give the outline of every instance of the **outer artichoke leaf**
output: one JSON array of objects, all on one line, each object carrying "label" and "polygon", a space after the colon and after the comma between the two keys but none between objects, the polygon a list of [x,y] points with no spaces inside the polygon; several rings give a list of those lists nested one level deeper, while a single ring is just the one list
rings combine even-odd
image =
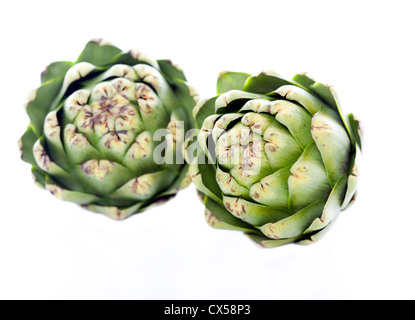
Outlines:
[{"label": "outer artichoke leaf", "polygon": [[244,91],[256,93],[260,94],[264,94],[272,92],[285,85],[290,85],[294,84],[294,83],[281,77],[273,72],[263,72],[257,75],[252,76],[247,79],[245,84],[242,89]]},{"label": "outer artichoke leaf", "polygon": [[285,85],[276,90],[275,93],[291,101],[297,102],[306,109],[309,113],[313,115],[322,109],[322,108],[327,107],[326,104],[314,95],[308,92],[304,89],[295,85]]},{"label": "outer artichoke leaf", "polygon": [[337,103],[338,99],[334,96],[334,92],[332,87],[318,82],[316,82],[309,88],[315,93],[330,107],[335,111],[339,111],[339,107]]},{"label": "outer artichoke leaf", "polygon": [[342,124],[340,119],[337,113],[328,107],[322,109],[313,116],[311,130],[312,136],[320,152],[324,164],[327,171],[330,182],[332,186],[338,181],[341,176],[349,171],[350,159],[352,148],[350,138]]},{"label": "outer artichoke leaf", "polygon": [[238,230],[246,232],[255,232],[255,229],[250,225],[244,222],[230,214],[222,205],[213,200],[206,196],[205,207],[206,205],[205,218],[209,225],[214,228],[221,229]]},{"label": "outer artichoke leaf", "polygon": [[301,73],[299,74],[298,74],[293,77],[293,81],[294,81],[299,84],[308,89],[314,84],[315,84],[315,80],[307,73]]},{"label": "outer artichoke leaf", "polygon": [[32,171],[33,179],[36,185],[38,185],[40,188],[45,189],[46,183],[46,178],[47,174],[36,167],[32,167]]},{"label": "outer artichoke leaf", "polygon": [[358,170],[356,164],[353,168],[352,172],[353,173],[348,176],[347,187],[345,198],[342,204],[342,205],[341,209],[344,210],[348,207],[351,202],[353,201],[357,191],[357,187],[359,179],[358,176]]},{"label": "outer artichoke leaf", "polygon": [[[197,194],[202,195],[208,197],[220,203],[222,203],[222,199],[215,194],[206,187],[203,182],[201,173],[200,173],[198,164],[191,164],[189,168],[189,174],[191,178],[193,183],[196,187],[199,193]],[[218,185],[217,188],[219,188]]]},{"label": "outer artichoke leaf", "polygon": [[304,246],[310,245],[318,241],[322,238],[324,237],[324,236],[332,226],[332,224],[330,224],[328,225],[322,229],[312,233],[307,234],[305,239],[304,237],[301,241],[297,242],[297,244],[302,245],[306,245]]},{"label": "outer artichoke leaf", "polygon": [[51,185],[61,189],[76,192],[90,194],[89,192],[85,192],[85,188],[81,185],[80,181],[77,180],[75,176],[68,172],[62,172],[64,173],[52,174],[45,174],[44,177],[44,185],[46,189],[47,185]]},{"label": "outer artichoke leaf", "polygon": [[88,193],[84,193],[80,192],[67,190],[61,187],[56,184],[52,184],[48,183],[47,185],[46,183],[46,189],[53,195],[59,199],[64,201],[73,202],[77,204],[82,205],[88,204],[93,202],[99,200],[99,197],[96,196]]},{"label": "outer artichoke leaf", "polygon": [[[121,53],[119,54],[114,56],[112,60],[106,65],[120,64],[124,64],[129,66],[133,66],[139,63],[146,63],[143,61],[139,61],[129,53]],[[151,65],[153,64],[149,63],[147,64]]]},{"label": "outer artichoke leaf", "polygon": [[239,198],[224,196],[223,201],[225,208],[236,217],[254,226],[261,226],[267,223],[274,222],[287,218],[290,214],[288,212],[276,209],[266,206],[247,201],[243,199]]},{"label": "outer artichoke leaf", "polygon": [[245,233],[248,237],[258,245],[265,248],[273,248],[285,245],[294,242],[298,241],[300,238],[293,238],[287,239],[275,240],[268,238],[264,236],[251,233]]},{"label": "outer artichoke leaf", "polygon": [[120,208],[113,206],[102,206],[94,204],[86,205],[82,205],[83,208],[93,212],[98,213],[104,214],[112,219],[117,220],[123,220],[136,213],[140,212],[141,209],[143,205],[143,203],[137,203],[132,206],[127,208]]},{"label": "outer artichoke leaf", "polygon": [[214,114],[215,112],[215,105],[217,98],[218,97],[214,97],[208,100],[205,99],[198,102],[193,111],[193,118],[195,119],[196,123],[196,128],[202,128],[204,122],[206,118]]},{"label": "outer artichoke leaf", "polygon": [[33,148],[35,144],[38,139],[38,137],[34,132],[31,126],[30,126],[22,137],[19,142],[20,152],[21,150],[21,156],[22,160],[36,167],[38,167],[38,166],[33,154]]},{"label": "outer artichoke leaf", "polygon": [[271,98],[264,95],[250,93],[242,91],[236,90],[231,90],[219,96],[216,101],[215,108],[216,113],[219,114],[237,112],[250,100],[255,99],[266,99],[270,100]]},{"label": "outer artichoke leaf", "polygon": [[58,79],[62,81],[67,71],[73,66],[73,62],[67,61],[58,61],[60,62],[55,62],[46,67],[45,71],[41,74],[41,82],[42,84],[51,80]]},{"label": "outer artichoke leaf", "polygon": [[95,65],[100,67],[108,65],[114,58],[122,52],[122,50],[114,46],[105,44],[106,43],[100,40],[96,41],[93,40],[88,43],[83,51],[79,57],[76,63],[83,62],[87,62]]},{"label": "outer artichoke leaf", "polygon": [[332,87],[315,81],[308,73],[302,73],[294,76],[293,80],[302,85],[309,90],[317,95],[321,99],[329,106],[334,110],[338,110],[338,106],[337,99],[333,93]]},{"label": "outer artichoke leaf", "polygon": [[170,60],[159,60],[157,61],[161,71],[164,75],[166,75],[169,80],[174,81],[178,79],[185,81],[187,81],[183,71],[176,65]]},{"label": "outer artichoke leaf", "polygon": [[59,92],[62,86],[63,80],[59,80],[51,80],[43,83],[41,87],[37,89],[34,97],[27,105],[26,110],[32,124],[32,128],[36,135],[41,136],[43,133],[44,120],[47,115],[51,110],[51,102],[55,99]]},{"label": "outer artichoke leaf", "polygon": [[243,90],[246,81],[251,75],[246,73],[232,72],[226,71],[228,72],[222,72],[219,76],[217,82],[217,92],[219,95],[227,92],[233,90]]},{"label": "outer artichoke leaf", "polygon": [[164,197],[159,197],[159,196],[148,201],[142,202],[140,202],[140,210],[133,213],[139,213],[152,208],[160,206],[164,204],[172,199],[176,196],[176,192],[175,194],[163,196]]},{"label": "outer artichoke leaf", "polygon": [[260,229],[267,237],[278,240],[279,239],[287,239],[296,237],[301,236],[306,229],[311,225],[314,220],[320,217],[323,211],[325,205],[325,201],[317,201],[309,206],[284,219],[279,221],[275,223],[270,223],[263,226]]},{"label": "outer artichoke leaf", "polygon": [[349,117],[348,115],[351,130],[352,136],[354,139],[360,150],[362,150],[362,139],[363,135],[361,127],[360,122],[353,114],[349,114]]},{"label": "outer artichoke leaf", "polygon": [[231,230],[240,231],[242,230],[227,223],[214,216],[210,210],[206,209],[205,210],[205,219],[209,226],[215,229]]},{"label": "outer artichoke leaf", "polygon": [[[334,104],[333,108],[339,115],[343,123],[344,127],[345,127],[350,138],[353,142],[354,145],[356,143],[353,134],[351,127],[350,119],[347,117],[345,117],[345,115],[342,110],[340,102],[340,100],[338,97],[337,93],[332,86],[329,87],[322,85],[319,86],[325,88],[320,90],[330,91],[324,95],[327,95],[334,100]],[[317,85],[316,83],[316,89],[317,87],[318,83]],[[315,88],[312,89],[315,90]]]},{"label": "outer artichoke leaf", "polygon": [[220,188],[216,180],[216,167],[215,165],[205,164],[198,164],[199,172],[200,172],[201,180],[206,189],[209,190],[209,194],[205,192],[204,193],[208,195],[210,194],[214,194],[217,199],[222,199],[222,193]]},{"label": "outer artichoke leaf", "polygon": [[315,219],[308,229],[304,233],[308,233],[320,230],[326,227],[335,220],[341,211],[341,208],[344,201],[346,192],[347,184],[347,176],[343,175],[338,181],[334,187],[324,207],[321,217]]}]

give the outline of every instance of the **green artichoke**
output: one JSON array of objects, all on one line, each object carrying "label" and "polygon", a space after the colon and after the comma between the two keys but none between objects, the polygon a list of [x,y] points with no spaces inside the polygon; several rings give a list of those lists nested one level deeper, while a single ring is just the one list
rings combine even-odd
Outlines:
[{"label": "green artichoke", "polygon": [[184,132],[194,126],[192,111],[196,103],[197,96],[187,83],[183,72],[167,60],[153,61],[141,53],[133,50],[127,53],[101,40],[89,42],[76,62],[54,62],[42,73],[40,86],[29,98],[26,110],[31,122],[21,141],[22,159],[32,165],[32,172],[36,182],[60,199],[76,203],[91,211],[105,214],[118,220],[143,211],[153,205],[165,202],[190,183],[188,176],[188,166],[181,155]]},{"label": "green artichoke", "polygon": [[310,243],[320,237],[342,211],[346,209],[355,199],[358,178],[355,160],[361,146],[359,121],[351,114],[346,118],[341,112],[337,96],[332,87],[316,82],[306,74],[298,74],[290,82],[271,72],[264,72],[256,76],[243,73],[225,72],[218,79],[218,96],[198,103],[194,111],[196,127],[201,130],[186,141],[187,162],[191,163],[190,174],[206,207],[205,218],[212,227],[220,229],[240,230],[261,246],[274,247],[290,243]]}]

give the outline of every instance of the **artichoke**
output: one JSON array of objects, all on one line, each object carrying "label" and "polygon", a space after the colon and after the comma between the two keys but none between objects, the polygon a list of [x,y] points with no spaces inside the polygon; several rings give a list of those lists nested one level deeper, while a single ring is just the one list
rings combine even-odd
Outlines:
[{"label": "artichoke", "polygon": [[76,62],[64,61],[53,63],[41,74],[41,86],[30,95],[26,109],[31,123],[20,142],[22,159],[32,165],[32,172],[36,183],[60,199],[73,202],[93,212],[102,213],[119,220],[143,211],[153,205],[165,202],[190,183],[187,173],[189,168],[181,155],[184,132],[195,125],[191,113],[196,103],[196,94],[188,85],[182,71],[168,60],[154,61],[134,49],[126,53],[102,40],[96,40],[88,43]]},{"label": "artichoke", "polygon": [[242,231],[258,244],[264,247],[275,247],[289,243],[308,244],[320,238],[340,213],[355,200],[358,177],[355,160],[361,146],[359,121],[351,114],[347,117],[342,114],[337,96],[333,88],[315,81],[306,74],[299,74],[289,81],[272,72],[264,72],[255,76],[246,73],[224,72],[219,77],[217,87],[219,96],[209,99],[201,100],[194,109],[194,117],[199,131],[186,140],[186,158],[191,165],[190,174],[206,207],[205,218],[211,227]]}]

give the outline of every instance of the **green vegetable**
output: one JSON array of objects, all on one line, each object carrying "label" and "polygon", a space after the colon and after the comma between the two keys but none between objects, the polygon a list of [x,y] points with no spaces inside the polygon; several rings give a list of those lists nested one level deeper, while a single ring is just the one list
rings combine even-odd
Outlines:
[{"label": "green vegetable", "polygon": [[332,87],[316,82],[306,74],[296,75],[291,82],[269,72],[253,76],[245,73],[225,72],[218,78],[218,96],[208,100],[200,101],[194,111],[196,126],[201,131],[186,141],[187,160],[191,165],[190,174],[206,207],[205,215],[208,222],[214,228],[242,231],[257,243],[265,247],[274,247],[290,243],[309,243],[319,238],[335,220],[341,211],[345,210],[355,199],[358,178],[355,163],[356,156],[361,146],[359,122],[350,114],[347,118],[342,114],[337,96]]},{"label": "green vegetable", "polygon": [[180,157],[184,132],[193,127],[194,123],[191,113],[196,101],[196,95],[187,84],[183,72],[167,60],[154,61],[137,51],[123,52],[118,48],[99,40],[89,42],[76,62],[61,61],[51,64],[41,76],[41,86],[30,96],[27,109],[31,124],[21,140],[22,159],[32,165],[32,170],[36,183],[60,199],[76,203],[89,210],[105,214],[115,219],[123,219],[157,204],[165,202],[189,184],[188,166]]}]

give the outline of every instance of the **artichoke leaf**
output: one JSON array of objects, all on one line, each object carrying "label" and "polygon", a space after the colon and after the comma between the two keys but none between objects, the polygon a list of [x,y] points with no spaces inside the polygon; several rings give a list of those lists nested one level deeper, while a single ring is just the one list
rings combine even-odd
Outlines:
[{"label": "artichoke leaf", "polygon": [[73,191],[65,189],[56,184],[48,183],[47,183],[45,187],[50,193],[59,199],[64,201],[73,202],[80,205],[85,205],[93,202],[99,200],[99,197],[96,196],[92,194],[80,192],[78,191]]},{"label": "artichoke leaf", "polygon": [[202,99],[198,102],[193,110],[192,115],[196,122],[196,128],[200,129],[204,126],[203,124],[205,120],[206,119],[210,116],[214,115],[215,111],[215,104],[217,97],[215,97],[208,100],[209,99]]},{"label": "artichoke leaf", "polygon": [[283,239],[277,240],[271,239],[262,235],[260,235],[252,233],[245,233],[246,237],[247,236],[254,242],[258,245],[264,248],[273,248],[282,246],[291,243],[295,242],[301,239],[300,237],[294,238]]},{"label": "artichoke leaf", "polygon": [[276,209],[280,209],[285,211],[289,211],[289,200],[288,179],[291,173],[290,170],[291,166],[281,169],[270,175],[264,178],[259,182],[253,185],[250,190],[250,197],[257,202],[263,205],[269,206]]},{"label": "artichoke leaf", "polygon": [[224,196],[223,201],[225,207],[231,214],[245,222],[246,222],[254,226],[261,226],[267,223],[272,222],[276,222],[283,219],[288,217],[291,214],[288,212],[276,209],[266,206],[247,201],[241,198]]},{"label": "artichoke leaf", "polygon": [[27,130],[24,135],[23,135],[19,141],[19,146],[22,160],[32,165],[33,166],[38,167],[38,166],[33,153],[33,148],[36,142],[38,141],[39,137],[36,135],[31,126],[29,126]]},{"label": "artichoke leaf", "polygon": [[26,106],[26,111],[29,117],[32,124],[32,129],[37,136],[41,136],[43,133],[44,120],[48,113],[52,110],[50,101],[53,101],[59,93],[63,80],[59,79],[53,79],[55,80],[50,80],[42,84],[42,86],[32,93]]},{"label": "artichoke leaf", "polygon": [[353,114],[349,114],[349,116],[348,116],[351,129],[351,131],[353,139],[361,151],[362,149],[362,142],[363,134],[360,122]]},{"label": "artichoke leaf", "polygon": [[286,85],[281,87],[277,90],[275,92],[279,95],[291,101],[299,103],[302,106],[311,114],[313,115],[319,111],[324,107],[327,107],[326,104],[319,99],[314,95],[308,92],[304,89],[294,85]]},{"label": "artichoke leaf", "polygon": [[142,207],[143,207],[143,203],[139,202],[127,208],[119,208],[115,206],[103,206],[95,204],[82,205],[83,208],[92,212],[104,214],[112,219],[117,220],[123,220],[134,214],[139,213]]},{"label": "artichoke leaf", "polygon": [[222,191],[225,195],[237,197],[241,197],[245,199],[250,199],[250,195],[249,190],[238,183],[233,177],[230,173],[224,171],[219,168],[217,168],[216,175],[216,179],[218,184]]},{"label": "artichoke leaf", "polygon": [[346,191],[347,177],[346,175],[343,175],[336,184],[331,193],[324,207],[321,217],[316,218],[310,226],[304,233],[309,233],[315,231],[321,230],[327,226],[336,219],[339,214],[341,210],[342,204],[344,201]]},{"label": "artichoke leaf", "polygon": [[264,225],[260,229],[267,237],[278,240],[279,239],[285,239],[294,238],[302,235],[305,230],[309,227],[315,219],[320,217],[323,211],[325,205],[325,201],[318,201],[288,217],[275,223],[269,223]]},{"label": "artichoke leaf", "polygon": [[311,121],[312,117],[308,111],[302,107],[292,102],[284,100],[277,100],[272,102],[270,106],[270,113],[275,115],[276,120],[287,128],[300,147],[304,150],[313,140],[311,134]]},{"label": "artichoke leaf", "polygon": [[243,73],[226,71],[221,73],[220,74],[217,81],[217,92],[218,94],[222,94],[232,90],[243,90],[246,80],[252,75],[245,73]]},{"label": "artichoke leaf", "polygon": [[352,149],[351,142],[348,135],[341,122],[339,117],[332,109],[325,107],[314,115],[311,124],[311,130],[312,136],[319,150],[331,184],[333,186],[343,174],[347,173],[349,169],[350,160]]},{"label": "artichoke leaf", "polygon": [[166,169],[164,170],[146,174],[139,177],[134,178],[118,189],[112,193],[111,197],[118,199],[124,199],[140,201],[144,201],[150,199],[161,192],[167,188],[165,187],[171,185],[178,176],[178,171]]},{"label": "artichoke leaf", "polygon": [[161,71],[165,75],[173,82],[179,80],[187,81],[186,77],[184,74],[183,70],[176,65],[170,60],[157,60],[158,64]]},{"label": "artichoke leaf", "polygon": [[222,199],[221,190],[217,183],[216,178],[216,168],[214,165],[195,163],[190,165],[189,173],[193,182],[197,188],[199,190],[216,201],[222,204]]},{"label": "artichoke leaf", "polygon": [[354,165],[352,172],[348,177],[347,184],[347,188],[345,197],[343,203],[341,207],[341,210],[345,210],[351,203],[354,199],[357,191],[357,187],[359,179],[358,174],[358,170],[356,165]]},{"label": "artichoke leaf", "polygon": [[96,194],[102,196],[106,196],[113,193],[117,189],[135,177],[135,174],[130,170],[120,164],[107,160],[102,160],[92,159],[80,165],[75,166],[72,172],[78,179],[89,193]]},{"label": "artichoke leaf", "polygon": [[257,99],[261,99],[270,100],[271,98],[265,95],[251,93],[238,90],[232,90],[219,96],[216,101],[215,106],[215,110],[217,114],[237,112],[239,110],[250,100]]},{"label": "artichoke leaf", "polygon": [[46,67],[46,69],[42,72],[41,77],[41,82],[42,84],[49,81],[53,80],[58,79],[63,81],[63,79],[68,70],[72,67],[74,63],[69,61],[58,61],[60,62],[55,62]]},{"label": "artichoke leaf", "polygon": [[110,45],[103,40],[93,40],[88,43],[79,57],[77,63],[83,62],[87,62],[101,67],[106,66],[111,63],[114,58],[121,53],[120,49],[111,45]]},{"label": "artichoke leaf", "polygon": [[274,72],[270,71],[265,71],[257,75],[249,77],[246,81],[242,89],[244,91],[256,93],[261,94],[266,94],[272,92],[285,85],[290,85],[294,84],[290,81],[285,79],[278,75]]},{"label": "artichoke leaf", "polygon": [[325,201],[330,194],[331,188],[326,172],[326,171],[319,152],[315,144],[310,144],[305,150],[299,159],[291,168],[291,175],[288,180],[289,193],[290,197],[290,203],[292,210],[296,211],[302,209],[316,201],[320,200]]},{"label": "artichoke leaf", "polygon": [[208,224],[212,227],[218,229],[238,230],[246,232],[255,232],[255,229],[253,227],[230,214],[223,206],[215,201],[211,200],[209,197],[205,197],[205,201],[204,203],[206,207],[205,218]]}]

